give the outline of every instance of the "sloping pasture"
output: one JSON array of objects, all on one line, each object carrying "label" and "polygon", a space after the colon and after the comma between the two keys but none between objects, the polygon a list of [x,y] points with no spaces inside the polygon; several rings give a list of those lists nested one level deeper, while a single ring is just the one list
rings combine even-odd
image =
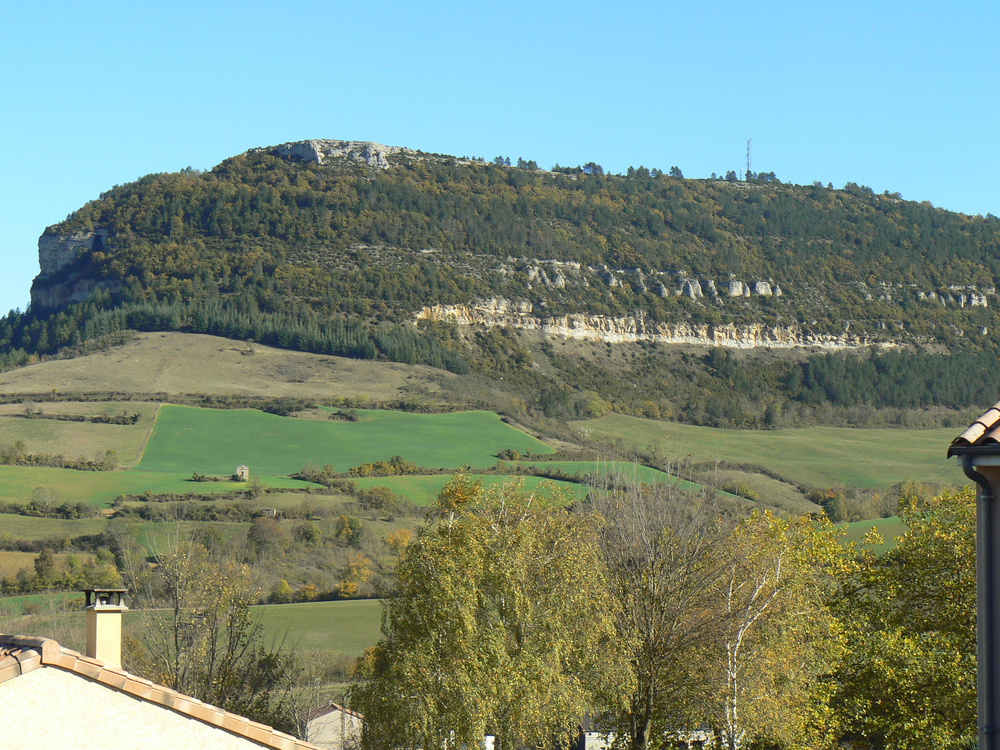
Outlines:
[{"label": "sloping pasture", "polygon": [[0,536],[5,536],[12,539],[33,540],[40,540],[58,537],[74,537],[84,535],[100,534],[108,522],[105,518],[83,519],[65,519],[43,518],[6,514],[0,514]]},{"label": "sloping pasture", "polygon": [[364,650],[376,644],[380,637],[382,606],[380,600],[343,600],[327,602],[313,602],[262,606],[252,608],[261,618],[264,629],[265,638],[268,642],[285,640],[285,644],[299,652],[325,652],[334,656],[358,657]]},{"label": "sloping pasture", "polygon": [[866,534],[868,534],[875,527],[884,539],[883,543],[873,547],[876,554],[880,555],[895,547],[897,538],[905,534],[908,528],[897,516],[887,518],[859,521],[845,524],[845,541],[860,543]]},{"label": "sloping pasture", "polygon": [[[411,475],[413,476],[373,477],[356,479],[357,484],[364,488],[383,486],[419,505],[429,506],[433,504],[441,490],[454,475]],[[523,480],[525,490],[534,491],[546,483],[556,486],[565,491],[572,501],[584,498],[589,488],[579,483],[553,480],[534,476],[516,477],[501,475],[477,475],[471,474],[471,478],[481,481],[484,487],[500,484],[514,480]]]},{"label": "sloping pasture", "polygon": [[28,453],[61,454],[68,458],[96,459],[108,450],[115,451],[120,465],[132,466],[139,460],[141,449],[152,428],[158,405],[147,402],[56,402],[35,405],[31,407],[52,415],[114,416],[124,414],[139,414],[139,421],[133,425],[121,425],[66,421],[42,418],[25,419],[25,406],[21,404],[0,404],[0,442],[11,443],[22,440]]},{"label": "sloping pasture", "polygon": [[[137,471],[97,472],[48,467],[0,466],[0,500],[22,504],[31,500],[34,488],[41,487],[51,491],[54,504],[83,501],[91,505],[108,505],[120,494],[141,494],[147,491],[154,493],[196,493],[213,494],[246,490],[247,484],[240,482],[192,482],[190,474]],[[286,476],[265,476],[259,478],[269,487],[308,487],[308,483],[290,479]],[[234,464],[229,473],[236,469]]]},{"label": "sloping pasture", "polygon": [[288,475],[310,462],[322,466],[330,463],[340,473],[366,462],[387,459],[397,455],[419,465],[437,468],[482,467],[496,465],[498,453],[506,447],[525,453],[555,452],[543,442],[502,422],[499,416],[491,412],[475,411],[432,415],[385,411],[359,410],[360,422],[301,420],[250,410],[220,410],[164,405],[138,470],[146,471],[217,474],[233,472],[238,464],[247,464],[255,474]]},{"label": "sloping pasture", "polygon": [[598,419],[572,423],[575,428],[584,429],[590,438],[603,438],[641,449],[653,445],[674,461],[747,463],[764,466],[791,482],[817,487],[851,487],[868,488],[889,487],[904,480],[962,485],[966,481],[954,463],[945,459],[946,448],[957,433],[953,428],[919,430],[816,427],[767,431],[733,430],[654,421],[610,413]]}]

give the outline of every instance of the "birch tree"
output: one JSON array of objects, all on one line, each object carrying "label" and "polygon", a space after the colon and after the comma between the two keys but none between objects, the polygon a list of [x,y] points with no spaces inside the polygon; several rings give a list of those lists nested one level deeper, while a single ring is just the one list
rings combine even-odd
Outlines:
[{"label": "birch tree", "polygon": [[719,692],[715,697],[713,722],[727,750],[740,750],[750,739],[767,741],[787,747],[815,747],[822,743],[828,720],[829,677],[837,665],[842,650],[838,623],[827,606],[834,589],[834,574],[844,555],[833,526],[807,520],[787,521],[766,513],[756,514],[737,525],[730,539],[723,573],[715,586],[722,634],[714,649],[721,673],[714,678]]},{"label": "birch tree", "polygon": [[495,735],[498,748],[549,746],[554,738],[569,739],[585,714],[608,706],[629,683],[630,675],[618,652],[614,619],[616,610],[596,540],[596,517],[561,508],[564,499],[527,491],[517,482],[485,490],[461,476],[444,489],[433,519],[407,548],[398,570],[398,592],[386,602],[382,640],[370,655],[366,670],[370,680],[355,691],[354,704],[366,717],[364,744],[369,748],[436,748],[479,745],[487,734]]}]

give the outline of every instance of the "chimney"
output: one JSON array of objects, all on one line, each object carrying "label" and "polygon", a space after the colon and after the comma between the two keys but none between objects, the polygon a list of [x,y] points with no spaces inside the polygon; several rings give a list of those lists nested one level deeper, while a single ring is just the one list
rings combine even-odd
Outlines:
[{"label": "chimney", "polygon": [[86,655],[104,662],[108,666],[121,669],[122,613],[127,610],[122,600],[125,589],[117,588],[84,589],[86,597],[87,633]]}]

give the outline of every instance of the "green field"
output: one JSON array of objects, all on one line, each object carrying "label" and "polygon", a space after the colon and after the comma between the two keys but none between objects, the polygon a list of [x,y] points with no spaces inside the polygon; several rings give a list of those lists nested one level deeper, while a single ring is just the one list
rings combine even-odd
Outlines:
[{"label": "green field", "polygon": [[796,515],[807,515],[821,510],[817,505],[809,500],[796,486],[785,483],[763,474],[737,470],[714,470],[695,476],[713,485],[738,490],[745,493],[749,490],[750,496],[756,496],[757,500],[762,506],[781,512],[785,512]]},{"label": "green field", "polygon": [[77,458],[96,459],[106,451],[114,451],[120,464],[128,467],[139,461],[141,448],[152,428],[158,405],[146,402],[58,402],[54,403],[37,404],[33,407],[51,415],[117,416],[123,414],[140,414],[139,422],[134,425],[117,425],[64,421],[37,418],[31,419],[24,418],[25,407],[20,404],[0,404],[0,442],[22,441],[29,453],[59,454],[72,459]]},{"label": "green field", "polygon": [[39,540],[55,537],[74,537],[83,535],[100,534],[108,522],[105,518],[83,519],[63,519],[43,518],[6,514],[0,514],[0,536],[5,536],[12,539]]},{"label": "green field", "polygon": [[[354,480],[363,488],[378,486],[387,487],[396,493],[405,497],[414,504],[428,506],[434,503],[441,490],[453,475],[417,475],[411,476],[362,478]],[[565,490],[572,499],[583,499],[590,487],[574,482],[556,481],[534,476],[516,477],[500,475],[469,475],[473,478],[481,481],[485,487],[504,483],[514,479],[523,480],[525,489],[532,491],[538,489],[539,485],[546,483],[553,484]]]},{"label": "green field", "polygon": [[895,547],[896,539],[907,531],[907,527],[902,523],[899,517],[894,516],[888,518],[859,521],[846,524],[846,530],[845,539],[849,541],[860,542],[866,534],[874,528],[878,529],[884,540],[883,544],[874,546],[874,551],[879,555]]},{"label": "green field", "polygon": [[322,509],[335,509],[340,508],[346,503],[353,502],[353,498],[339,493],[331,494],[326,494],[322,492],[309,493],[293,492],[269,492],[257,500],[257,505],[282,510],[297,509],[306,505],[313,508]]},{"label": "green field", "polygon": [[72,606],[82,611],[85,597],[82,592],[46,592],[44,593],[20,595],[7,597],[0,597],[0,612],[12,612],[17,616],[21,615],[24,604],[57,607],[64,605]]},{"label": "green field", "polygon": [[791,482],[817,487],[888,487],[903,481],[920,481],[962,485],[966,481],[955,463],[945,460],[945,451],[957,432],[951,428],[920,430],[817,427],[768,431],[732,430],[661,422],[613,414],[598,419],[572,423],[576,429],[585,429],[590,438],[618,439],[625,445],[641,449],[654,445],[674,462],[709,462],[721,459],[731,463],[749,463],[765,466]]},{"label": "green field", "polygon": [[152,555],[176,548],[178,539],[189,538],[194,529],[213,529],[224,541],[237,534],[245,535],[250,526],[250,523],[219,521],[186,521],[153,523],[141,521],[137,521],[136,541]]},{"label": "green field", "polygon": [[682,489],[697,491],[705,489],[702,485],[674,477],[662,471],[644,465],[620,461],[548,461],[540,462],[518,461],[513,463],[542,471],[549,469],[560,470],[571,476],[580,477],[587,474],[619,477],[630,482],[658,484],[671,483]]},{"label": "green field", "polygon": [[[34,488],[43,487],[53,492],[56,504],[82,501],[92,505],[108,505],[120,494],[142,494],[147,491],[154,493],[199,493],[210,494],[243,491],[247,488],[246,483],[228,482],[192,482],[191,474],[139,471],[97,472],[46,467],[0,466],[0,500],[21,503],[31,500]],[[290,479],[286,476],[258,476],[267,487],[309,487],[308,483]]]},{"label": "green field", "polygon": [[[19,570],[33,570],[37,552],[0,551],[0,577],[7,577],[16,575]],[[95,556],[91,553],[79,552],[77,553],[58,553],[54,555],[57,565],[63,565],[68,557],[74,557],[82,563],[93,560]]]},{"label": "green field", "polygon": [[380,637],[382,606],[380,600],[345,600],[332,602],[315,602],[260,606],[252,609],[260,613],[267,642],[284,640],[287,645],[299,652],[325,652],[332,655],[353,657],[360,656],[366,649],[376,644]]},{"label": "green field", "polygon": [[[260,616],[266,644],[284,642],[286,646],[300,654],[323,653],[332,657],[356,658],[380,639],[382,605],[379,600],[345,600],[258,606],[251,607],[252,614]],[[83,639],[85,631],[85,619],[82,611],[65,612],[66,603],[74,602],[78,608],[83,597],[80,593],[60,592],[0,598],[0,632],[5,632],[5,627],[16,627],[22,624],[24,605],[40,605],[44,611],[32,622],[33,632],[50,637],[56,637],[69,646]],[[126,613],[126,625],[140,617],[140,611]]]},{"label": "green field", "polygon": [[539,440],[502,422],[499,416],[491,412],[477,411],[430,415],[360,409],[361,420],[357,423],[286,418],[252,410],[217,410],[165,405],[162,410],[138,469],[143,471],[217,474],[232,473],[239,464],[247,464],[255,474],[287,475],[298,471],[305,463],[329,464],[341,472],[365,462],[386,459],[398,455],[419,465],[437,468],[482,467],[496,465],[498,453],[506,447],[525,453],[550,453],[555,451]]}]

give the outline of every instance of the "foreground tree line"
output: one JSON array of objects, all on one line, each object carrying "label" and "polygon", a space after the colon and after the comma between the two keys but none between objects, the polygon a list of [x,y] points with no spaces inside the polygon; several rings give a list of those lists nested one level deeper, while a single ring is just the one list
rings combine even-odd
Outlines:
[{"label": "foreground tree line", "polygon": [[892,551],[877,557],[875,533],[859,545],[845,544],[842,531],[823,519],[782,519],[769,514],[741,516],[670,487],[630,486],[595,492],[583,507],[568,508],[563,498],[528,492],[516,483],[487,489],[461,475],[445,488],[426,527],[407,549],[398,567],[396,594],[387,600],[382,641],[367,653],[352,702],[366,717],[363,744],[368,749],[479,746],[485,735],[494,735],[497,749],[568,745],[587,718],[624,750],[670,747],[701,736],[723,748],[971,748],[975,738],[975,640],[974,501],[969,491],[906,504],[901,514],[909,529]]}]

